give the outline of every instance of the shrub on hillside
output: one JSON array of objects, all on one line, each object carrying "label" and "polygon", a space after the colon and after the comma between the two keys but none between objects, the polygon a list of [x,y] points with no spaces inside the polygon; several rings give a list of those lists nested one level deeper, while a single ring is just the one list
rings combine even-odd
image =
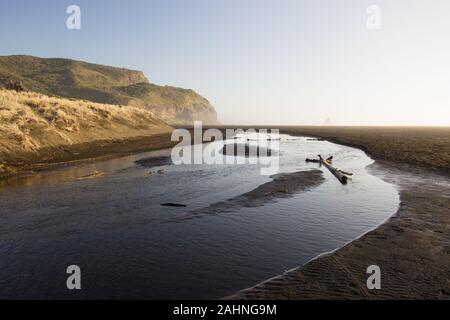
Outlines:
[{"label": "shrub on hillside", "polygon": [[22,83],[23,82],[11,80],[6,84],[5,88],[9,90],[13,90],[17,92],[21,92],[26,91],[26,89]]}]

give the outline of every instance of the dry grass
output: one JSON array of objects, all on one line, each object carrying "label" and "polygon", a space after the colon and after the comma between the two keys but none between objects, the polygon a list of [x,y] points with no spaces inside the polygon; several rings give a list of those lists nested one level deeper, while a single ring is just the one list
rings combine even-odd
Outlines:
[{"label": "dry grass", "polygon": [[128,106],[124,107],[120,106],[95,103],[81,100],[74,100],[47,96],[42,94],[27,92],[19,93],[8,90],[0,90],[0,173],[8,170],[6,163],[17,155],[31,152],[36,154],[40,149],[84,143],[93,141],[121,139],[170,132],[172,128],[160,120],[151,112],[138,108]]},{"label": "dry grass", "polygon": [[189,124],[194,120],[201,120],[205,123],[217,124],[217,115],[213,107],[205,98],[192,90],[153,84],[146,78],[143,72],[67,59],[50,59],[21,55],[13,55],[11,56],[0,56],[0,87],[6,85],[10,80],[19,81],[30,91],[69,98],[82,99],[100,103],[119,105],[127,105],[139,107],[155,112],[159,118],[169,123]]}]

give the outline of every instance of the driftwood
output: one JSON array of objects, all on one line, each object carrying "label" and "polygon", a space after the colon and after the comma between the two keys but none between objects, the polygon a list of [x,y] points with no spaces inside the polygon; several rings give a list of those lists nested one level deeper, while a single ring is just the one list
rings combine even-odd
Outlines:
[{"label": "driftwood", "polygon": [[[322,160],[319,154],[319,159],[314,159],[306,158],[306,160],[304,161],[308,162],[317,163],[321,163],[321,162],[323,159]],[[331,156],[325,160],[329,164],[331,164],[331,162],[333,158],[333,156]],[[342,173],[344,173],[343,171]]]},{"label": "driftwood", "polygon": [[338,171],[345,175],[350,176],[354,175],[352,174],[354,173],[351,173],[341,170]]},{"label": "driftwood", "polygon": [[347,184],[347,177],[343,172],[336,168],[331,165],[331,157],[326,160],[325,160],[320,156],[322,155],[318,155],[321,164],[323,164],[339,181],[343,184]]},{"label": "driftwood", "polygon": [[347,176],[351,176],[352,174],[353,173],[346,172],[338,169],[332,166],[332,162],[333,156],[328,157],[327,159],[323,159],[321,155],[318,155],[318,159],[314,159],[306,158],[305,162],[319,163],[327,168],[342,184],[347,184]]}]

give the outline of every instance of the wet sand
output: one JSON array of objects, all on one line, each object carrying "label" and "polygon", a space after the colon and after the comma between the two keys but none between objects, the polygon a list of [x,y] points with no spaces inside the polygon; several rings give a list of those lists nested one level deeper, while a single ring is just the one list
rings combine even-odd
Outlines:
[{"label": "wet sand", "polygon": [[363,150],[374,159],[385,160],[396,163],[403,163],[421,167],[438,172],[445,172],[450,174],[450,127],[342,127],[338,126],[294,127],[284,126],[279,128],[280,132],[287,133],[294,135],[306,135],[324,139],[336,143],[356,147]]},{"label": "wet sand", "polygon": [[[248,299],[366,299],[402,298],[413,299],[450,299],[450,128],[340,127],[278,127],[282,133],[319,137],[334,142],[360,148],[377,160],[369,169],[376,175],[399,187],[401,205],[396,215],[377,228],[333,253],[322,256],[295,270],[235,295],[231,298]],[[46,169],[50,167],[70,164],[76,161],[90,161],[173,146],[169,134],[114,141],[97,142],[41,151],[38,155],[23,155],[22,160],[15,163],[15,174]],[[382,290],[368,290],[366,286],[366,267],[372,264],[380,265],[382,275]]]},{"label": "wet sand", "polygon": [[[332,253],[323,254],[305,265],[229,297],[233,299],[450,299],[450,185],[449,168],[450,128],[387,128],[285,127],[280,130],[284,133],[320,137],[338,143],[359,147],[378,160],[368,168],[373,174],[398,187],[401,203],[397,213],[380,226]],[[366,267],[376,264],[381,268],[381,290],[368,290],[366,284],[367,276]]]},{"label": "wet sand", "polygon": [[142,152],[168,148],[173,146],[177,143],[171,141],[171,133],[158,134],[124,139],[103,140],[71,145],[40,149],[37,153],[32,152],[15,155],[10,159],[6,158],[5,161],[11,169],[6,173],[0,175],[0,180],[19,175],[27,174],[31,174],[36,171],[41,171],[64,166],[108,159]]},{"label": "wet sand", "polygon": [[271,181],[265,183],[250,191],[227,200],[211,204],[207,207],[191,211],[184,216],[178,217],[168,222],[176,222],[203,217],[201,216],[215,215],[226,212],[238,210],[240,208],[249,208],[258,207],[270,202],[274,202],[279,199],[293,197],[295,194],[309,190],[319,186],[324,180],[321,170],[309,170],[290,173],[284,173],[276,174],[271,176]]},{"label": "wet sand", "polygon": [[172,161],[171,157],[167,156],[162,156],[158,157],[154,157],[146,158],[135,161],[136,164],[143,167],[150,168],[161,166],[172,165]]}]

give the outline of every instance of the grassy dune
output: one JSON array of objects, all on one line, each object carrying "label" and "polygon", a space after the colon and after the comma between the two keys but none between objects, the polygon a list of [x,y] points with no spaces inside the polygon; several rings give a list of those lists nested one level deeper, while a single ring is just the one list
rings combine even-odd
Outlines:
[{"label": "grassy dune", "polygon": [[[67,147],[97,141],[112,142],[135,137],[148,136],[172,132],[172,128],[155,116],[152,112],[134,107],[102,104],[79,100],[51,97],[41,94],[28,92],[20,93],[1,89],[0,94],[0,174],[10,173],[15,171],[14,167],[44,158],[58,157],[61,147]],[[41,153],[46,150],[45,155]]]}]

